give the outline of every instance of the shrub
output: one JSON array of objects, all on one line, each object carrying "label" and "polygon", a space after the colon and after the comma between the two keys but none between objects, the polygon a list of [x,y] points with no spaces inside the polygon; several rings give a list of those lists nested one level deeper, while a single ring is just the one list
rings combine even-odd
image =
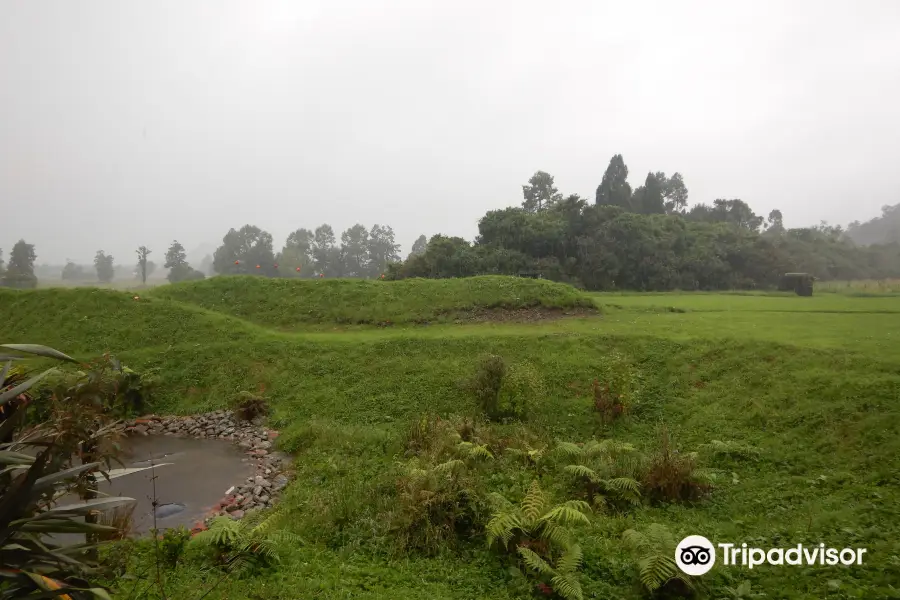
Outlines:
[{"label": "shrub", "polygon": [[488,355],[482,359],[473,377],[468,383],[468,388],[475,398],[479,406],[488,418],[493,419],[500,418],[500,412],[499,407],[501,390],[504,378],[507,372],[507,367],[503,358],[496,355]]},{"label": "shrub", "polygon": [[269,406],[266,400],[261,396],[246,391],[242,391],[229,402],[229,406],[237,418],[246,421],[251,421],[259,417],[266,416],[269,412]]},{"label": "shrub", "polygon": [[488,355],[482,359],[474,376],[464,385],[473,396],[487,418],[493,421],[509,419],[526,419],[531,403],[544,392],[543,385],[534,367],[526,362],[508,365],[502,357],[495,355]]},{"label": "shrub", "polygon": [[179,562],[191,538],[191,532],[184,527],[167,529],[162,535],[159,544],[160,558],[164,565],[171,569],[175,568]]},{"label": "shrub", "polygon": [[593,408],[601,417],[604,422],[608,423],[629,412],[638,401],[639,391],[639,375],[637,371],[627,358],[618,352],[612,352],[604,357],[599,366],[600,376],[592,381]]},{"label": "shrub", "polygon": [[414,459],[402,466],[403,472],[397,481],[398,503],[392,519],[392,530],[402,551],[415,550],[428,555],[433,555],[454,544],[456,540],[474,535],[483,521],[484,503],[476,488],[476,482],[470,473],[466,458],[473,461],[491,456],[472,449],[484,447],[468,446],[460,450],[465,459],[454,459],[432,466],[421,466],[420,460]]},{"label": "shrub", "polygon": [[647,495],[653,500],[659,502],[689,501],[698,499],[708,494],[712,488],[712,473],[697,466],[698,456],[697,452],[682,453],[675,448],[667,429],[663,427],[660,432],[659,446],[655,454],[650,457],[648,466],[643,478],[643,484]]},{"label": "shrub", "polygon": [[525,361],[511,365],[508,370],[499,394],[498,411],[495,418],[512,418],[524,420],[527,416],[534,401],[545,393],[543,385],[534,367]]},{"label": "shrub", "polygon": [[[54,370],[50,369],[23,381],[14,379],[0,390],[0,477],[0,536],[4,541],[0,554],[0,562],[7,571],[0,589],[0,598],[49,597],[49,592],[65,587],[73,596],[78,589],[99,598],[108,597],[103,589],[93,588],[85,578],[95,575],[96,552],[80,544],[66,546],[56,542],[51,536],[56,533],[84,534],[90,546],[101,535],[115,536],[119,533],[116,528],[96,522],[96,514],[135,503],[132,498],[97,498],[85,493],[96,489],[96,475],[112,457],[104,451],[104,441],[114,428],[102,424],[103,408],[108,400],[101,387],[97,387],[98,375],[92,372],[83,377],[75,387],[59,389],[58,404],[66,409],[52,413],[52,419],[33,428],[25,435],[17,435],[23,427],[27,394],[34,384]],[[75,363],[74,359],[50,348],[28,344],[6,344],[1,347],[7,361],[0,372],[0,380],[6,381],[12,370],[12,358],[24,353]],[[85,501],[56,507],[54,501],[71,492],[80,492]]]}]

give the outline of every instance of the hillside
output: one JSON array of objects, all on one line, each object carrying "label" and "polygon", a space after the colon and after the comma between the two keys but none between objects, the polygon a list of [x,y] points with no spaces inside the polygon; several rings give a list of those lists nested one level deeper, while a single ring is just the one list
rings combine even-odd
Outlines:
[{"label": "hillside", "polygon": [[132,293],[83,286],[79,288],[53,288],[30,290],[12,290],[0,288],[0,309],[4,317],[0,324],[0,337],[8,342],[23,343],[39,343],[65,349],[69,353],[96,355],[106,351],[117,353],[136,348],[205,343],[212,341],[225,342],[247,340],[257,335],[252,326],[239,320],[186,305],[140,296],[136,300]]},{"label": "hillside", "polygon": [[514,310],[534,308],[556,311],[578,309],[592,311],[595,305],[590,297],[567,285],[548,281],[514,277],[491,276],[441,280],[411,279],[402,281],[275,279],[246,276],[221,276],[199,281],[187,282],[156,288],[149,292],[149,296],[191,304],[269,327],[291,329],[306,324],[391,324],[420,323],[478,317],[478,313],[491,309]]}]

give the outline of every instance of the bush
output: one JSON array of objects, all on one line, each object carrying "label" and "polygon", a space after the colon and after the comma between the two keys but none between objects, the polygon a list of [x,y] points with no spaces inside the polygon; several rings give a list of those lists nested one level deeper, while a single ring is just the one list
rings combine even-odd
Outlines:
[{"label": "bush", "polygon": [[488,355],[481,360],[474,376],[468,383],[468,387],[482,411],[491,419],[499,418],[499,401],[500,393],[507,370],[504,359],[496,355]]},{"label": "bush", "polygon": [[414,459],[403,465],[403,472],[397,481],[398,505],[392,519],[392,528],[402,551],[414,550],[429,555],[436,554],[454,544],[458,539],[471,537],[479,530],[485,511],[485,503],[476,488],[476,479],[472,477],[464,460],[454,459],[432,466],[421,467],[418,460]]},{"label": "bush", "polygon": [[495,421],[506,419],[517,419],[524,420],[527,416],[530,404],[539,396],[543,394],[543,385],[533,366],[525,362],[513,364],[508,366],[502,357],[495,355],[487,355],[480,363],[473,378],[468,383],[467,387],[488,419]]},{"label": "bush", "polygon": [[632,364],[621,353],[613,352],[604,357],[600,365],[600,377],[593,380],[592,387],[594,409],[601,417],[603,421],[607,423],[630,411],[637,402],[639,393],[639,374]]},{"label": "bush", "polygon": [[692,501],[707,495],[712,489],[712,473],[697,467],[698,456],[696,452],[682,453],[675,448],[667,429],[663,427],[660,433],[659,447],[656,453],[650,457],[648,468],[642,479],[646,497],[658,502]]},{"label": "bush", "polygon": [[511,365],[501,387],[498,405],[498,418],[513,418],[521,420],[525,420],[534,401],[544,393],[543,384],[534,367],[530,363],[523,362]]},{"label": "bush", "polygon": [[167,529],[161,537],[159,548],[161,561],[169,568],[174,569],[180,560],[191,538],[191,534],[189,530],[183,527]]}]

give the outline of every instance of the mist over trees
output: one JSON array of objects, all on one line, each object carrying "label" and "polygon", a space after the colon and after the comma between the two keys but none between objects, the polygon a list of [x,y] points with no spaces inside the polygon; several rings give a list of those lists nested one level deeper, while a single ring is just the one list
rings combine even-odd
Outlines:
[{"label": "mist over trees", "polygon": [[[629,181],[629,170],[621,153],[610,158],[592,199],[561,192],[550,172],[536,171],[523,186],[520,205],[488,212],[478,221],[478,235],[471,241],[446,235],[419,236],[403,261],[391,226],[353,224],[338,235],[330,224],[292,230],[279,249],[270,233],[251,223],[228,231],[213,254],[197,253],[199,270],[188,263],[184,246],[175,240],[166,251],[164,266],[170,283],[219,274],[238,274],[274,277],[351,277],[355,278],[458,277],[485,274],[539,273],[546,278],[567,282],[592,290],[703,290],[773,288],[784,271],[808,272],[821,279],[879,279],[900,277],[900,204],[883,207],[881,216],[862,223],[855,221],[845,229],[822,222],[819,226],[786,229],[780,209],[759,215],[742,199],[724,197],[688,206],[689,191],[682,173],[648,172],[636,188]],[[35,247],[21,239],[12,249],[6,262],[0,248],[0,284],[11,287],[35,287],[39,277],[78,283],[93,281],[108,283],[118,278],[146,282],[156,268],[147,246],[138,246],[136,267],[114,265],[112,256],[98,250],[91,267],[67,260],[65,265],[35,265]]]},{"label": "mist over trees", "polygon": [[173,283],[190,280],[204,279],[205,275],[200,271],[194,269],[188,264],[184,247],[177,241],[173,241],[166,253],[165,258],[164,268],[170,269],[167,275],[168,282]]},{"label": "mist over trees", "polygon": [[882,206],[882,215],[865,222],[854,221],[848,225],[846,233],[848,237],[858,244],[863,245],[900,243],[900,203],[893,205]]},{"label": "mist over trees", "polygon": [[332,227],[324,223],[313,230],[301,228],[290,233],[280,251],[275,255],[272,235],[254,225],[247,224],[238,230],[232,229],[224,236],[222,245],[215,251],[212,266],[216,274],[241,274],[288,277],[337,277],[376,278],[381,276],[389,264],[400,260],[398,245],[391,227],[377,224],[368,229],[362,224],[353,225],[341,233],[340,244]]},{"label": "mist over trees", "polygon": [[20,239],[13,247],[9,254],[9,258],[8,262],[3,269],[2,283],[5,287],[22,288],[34,288],[37,284],[37,278],[34,271],[34,263],[36,259],[36,255],[34,245],[26,243],[24,240]]},{"label": "mist over trees", "polygon": [[456,277],[483,274],[513,274],[536,271],[551,279],[568,282],[593,290],[623,289],[644,290],[708,290],[765,288],[775,286],[781,274],[790,271],[808,272],[823,280],[900,277],[900,244],[886,233],[900,218],[900,208],[886,209],[881,220],[851,227],[856,233],[878,229],[880,244],[860,248],[842,228],[821,224],[815,227],[785,229],[780,210],[772,210],[767,217],[757,214],[741,199],[719,199],[687,208],[688,190],[681,173],[649,172],[641,185],[633,190],[628,180],[628,169],[621,154],[613,156],[603,175],[592,204],[576,194],[564,196],[557,191],[552,175],[538,170],[523,188],[522,206],[489,211],[479,220],[479,234],[474,242],[438,234],[429,240],[423,251],[411,253],[405,262],[390,266],[389,277]]},{"label": "mist over trees", "polygon": [[103,250],[98,250],[94,259],[94,264],[98,281],[102,283],[108,283],[112,281],[115,273],[114,266],[114,259],[112,255],[106,255]]}]

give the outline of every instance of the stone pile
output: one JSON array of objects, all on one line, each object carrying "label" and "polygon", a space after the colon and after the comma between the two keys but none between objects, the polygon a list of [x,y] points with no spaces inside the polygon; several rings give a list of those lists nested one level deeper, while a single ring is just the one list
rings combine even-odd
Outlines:
[{"label": "stone pile", "polygon": [[194,530],[202,529],[213,516],[228,515],[236,520],[242,518],[247,511],[274,506],[277,497],[287,484],[290,459],[288,455],[273,450],[273,441],[278,435],[277,431],[265,428],[261,419],[248,422],[237,419],[231,411],[220,410],[193,416],[164,416],[150,415],[124,422],[123,427],[126,435],[160,435],[206,439],[217,439],[230,441],[245,451],[248,457],[243,460],[253,463],[255,475],[235,484],[218,503],[211,508],[204,523],[198,523]]}]

